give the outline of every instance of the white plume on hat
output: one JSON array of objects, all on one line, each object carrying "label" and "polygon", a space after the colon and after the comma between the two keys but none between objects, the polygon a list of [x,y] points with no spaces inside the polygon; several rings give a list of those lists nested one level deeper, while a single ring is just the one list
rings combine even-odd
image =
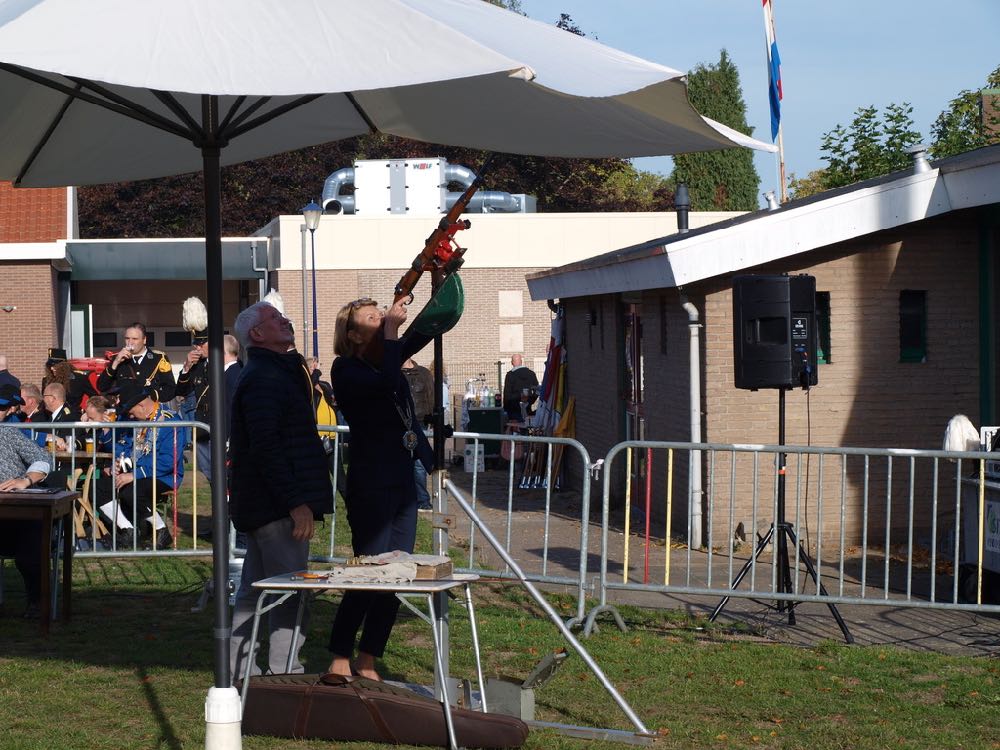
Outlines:
[{"label": "white plume on hat", "polygon": [[283,299],[278,291],[272,288],[262,301],[270,305],[276,309],[283,315],[285,314],[285,309]]},{"label": "white plume on hat", "polygon": [[182,324],[184,329],[191,332],[203,331],[208,328],[208,313],[205,305],[198,297],[189,297],[184,301],[182,311]]}]

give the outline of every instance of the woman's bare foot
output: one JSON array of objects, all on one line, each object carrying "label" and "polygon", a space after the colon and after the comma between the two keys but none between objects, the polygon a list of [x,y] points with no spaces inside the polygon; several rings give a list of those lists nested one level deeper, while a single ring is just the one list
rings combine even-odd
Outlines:
[{"label": "woman's bare foot", "polygon": [[359,652],[358,656],[353,665],[353,670],[356,675],[370,680],[382,682],[382,679],[375,669],[375,657],[365,652]]},{"label": "woman's bare foot", "polygon": [[328,673],[348,677],[352,675],[352,670],[349,659],[347,657],[335,656],[328,667]]}]

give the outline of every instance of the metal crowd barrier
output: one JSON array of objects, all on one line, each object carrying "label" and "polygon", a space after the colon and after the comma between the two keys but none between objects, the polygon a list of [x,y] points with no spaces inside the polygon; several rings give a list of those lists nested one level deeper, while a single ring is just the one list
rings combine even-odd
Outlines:
[{"label": "metal crowd barrier", "polygon": [[[574,439],[513,434],[495,435],[470,432],[455,432],[454,437],[465,441],[466,447],[472,446],[472,470],[468,478],[471,507],[479,512],[484,504],[503,514],[502,544],[504,551],[516,559],[525,576],[533,582],[569,586],[576,589],[577,615],[569,620],[569,625],[582,623],[586,606],[590,501],[590,481],[584,481],[579,492],[579,509],[577,513],[558,511],[566,519],[554,516],[553,493],[568,455],[577,457],[579,464],[578,474],[588,477],[591,466],[589,454],[584,446]],[[469,567],[462,569],[486,577],[515,578],[509,565],[499,563],[491,567],[479,551],[476,524],[468,517],[467,526],[456,523],[455,531],[467,541]],[[579,544],[563,561],[552,560],[552,523],[580,523]],[[485,441],[501,443],[501,451],[511,457],[502,472],[507,478],[498,481],[502,471],[484,472],[477,459],[480,447]],[[540,530],[532,528],[538,512],[542,514]],[[537,540],[539,547],[531,550],[526,547],[527,540]]]},{"label": "metal crowd barrier", "polygon": [[[1000,572],[1000,475],[993,482],[986,469],[1000,454],[978,452],[629,441],[614,445],[604,460],[602,504],[599,604],[588,614],[584,632],[589,633],[598,615],[607,612],[622,622],[608,601],[609,591],[638,591],[830,604],[871,604],[1000,612],[1000,605],[983,602],[983,577]],[[704,517],[698,519],[697,502],[689,503],[689,475],[698,462],[704,467]],[[790,586],[783,585],[782,561],[776,541],[786,538]],[[698,524],[705,532],[705,542],[698,550],[688,544]],[[814,579],[807,567],[812,561],[818,574]]]},{"label": "metal crowd barrier", "polygon": [[[44,441],[44,447],[50,458],[50,476],[46,482],[48,486],[66,476],[67,488],[80,492],[73,520],[76,555],[82,557],[121,556],[202,556],[211,554],[211,541],[199,539],[199,528],[210,529],[210,517],[200,517],[199,506],[211,508],[210,486],[198,468],[199,430],[210,433],[209,425],[191,420],[173,420],[166,424],[162,422],[62,422],[0,423],[0,428],[20,430],[33,441]],[[122,457],[118,442],[121,433],[151,430],[151,450],[153,454],[153,474],[157,474],[157,449],[161,440],[175,440],[176,428],[188,428],[188,442],[175,445],[173,490],[161,492],[154,482],[152,509],[166,525],[172,536],[171,544],[166,548],[158,548],[155,528],[148,542],[143,542],[141,532],[146,521],[138,504],[135,482],[118,489],[106,472]],[[131,541],[126,540],[116,517],[123,505],[130,508],[134,530]],[[183,513],[187,517],[183,523],[178,494],[186,494],[189,487],[191,496],[190,509],[185,498]],[[105,492],[98,494],[98,477],[103,474],[110,487],[110,495]],[[184,482],[179,484],[176,479],[176,466],[179,461],[185,466]],[[109,514],[101,512],[100,505],[109,500],[117,504]],[[185,448],[190,448],[190,460],[186,461]],[[56,438],[67,444],[61,449]]]}]

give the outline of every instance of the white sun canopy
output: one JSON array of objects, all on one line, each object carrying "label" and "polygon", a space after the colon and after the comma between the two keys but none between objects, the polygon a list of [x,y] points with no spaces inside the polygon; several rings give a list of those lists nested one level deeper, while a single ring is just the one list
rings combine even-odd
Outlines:
[{"label": "white sun canopy", "polygon": [[[243,95],[259,107],[247,118],[257,126],[230,139],[221,154],[224,165],[376,130],[419,140],[507,152],[559,156],[644,156],[742,146],[772,148],[698,115],[688,102],[682,73],[476,0],[284,0],[280,3],[231,0],[172,0],[168,3],[145,0],[0,0],[0,162],[0,176],[27,185],[83,184],[152,177],[201,169],[201,156],[184,136],[121,117],[74,94],[134,101],[153,118],[201,121],[201,94],[218,94],[223,114]],[[269,123],[258,120],[295,102],[297,106]],[[62,81],[62,91],[39,86],[41,79]],[[152,92],[173,92],[171,103]],[[298,99],[309,94],[317,97],[304,105]]]}]

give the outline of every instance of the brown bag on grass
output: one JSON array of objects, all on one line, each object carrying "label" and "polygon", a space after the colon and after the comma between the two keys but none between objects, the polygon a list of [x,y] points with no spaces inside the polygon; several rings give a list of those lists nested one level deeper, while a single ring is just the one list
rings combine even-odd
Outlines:
[{"label": "brown bag on grass", "polygon": [[[362,741],[448,747],[447,727],[443,705],[435,700],[402,688],[371,680],[330,674],[320,675],[287,674],[251,677],[242,723],[243,734],[348,741]],[[528,725],[514,717],[453,707],[451,711],[457,743],[465,748],[516,748],[522,746],[528,735]]]}]

